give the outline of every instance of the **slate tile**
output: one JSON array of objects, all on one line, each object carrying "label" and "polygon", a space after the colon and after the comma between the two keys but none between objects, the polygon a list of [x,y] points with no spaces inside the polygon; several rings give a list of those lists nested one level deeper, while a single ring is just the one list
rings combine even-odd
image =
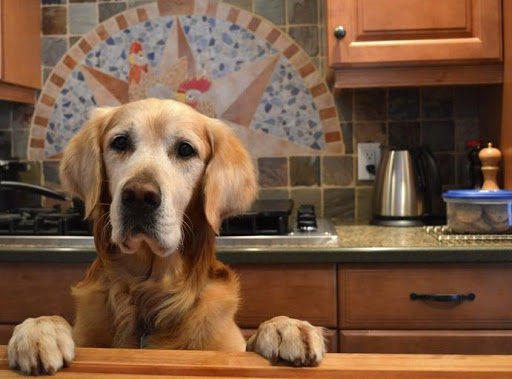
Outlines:
[{"label": "slate tile", "polygon": [[397,88],[395,89],[390,89],[388,99],[388,120],[415,120],[419,118],[419,88]]},{"label": "slate tile", "polygon": [[42,7],[41,11],[42,13],[42,18],[41,22],[42,32],[45,35],[63,35],[67,33],[67,8],[62,6],[56,6],[52,7]]},{"label": "slate tile", "polygon": [[322,177],[322,185],[345,186],[352,184],[354,175],[353,173],[354,167],[354,160],[352,156],[343,156],[323,156]]},{"label": "slate tile", "polygon": [[317,8],[318,4],[317,0],[288,0],[288,24],[316,24],[318,21],[318,15]]},{"label": "slate tile", "polygon": [[43,65],[48,66],[55,66],[66,52],[68,48],[67,41],[65,37],[42,37],[42,61]]},{"label": "slate tile", "polygon": [[388,146],[394,147],[402,149],[407,148],[416,147],[420,145],[420,122],[410,122],[404,121],[402,122],[389,122],[388,127],[389,131],[388,140]]},{"label": "slate tile", "polygon": [[96,3],[83,3],[79,4],[70,4],[68,7],[68,13],[70,29],[70,33],[74,35],[83,35],[96,26],[98,22],[97,7]]},{"label": "slate tile", "polygon": [[353,222],[355,219],[355,190],[352,188],[325,188],[323,191],[323,197],[324,217],[328,218],[332,218],[336,221],[347,222]]},{"label": "slate tile", "polygon": [[386,90],[381,88],[376,88],[374,89],[358,89],[354,90],[354,119],[358,121],[377,120],[386,120]]},{"label": "slate tile", "polygon": [[453,120],[447,120],[445,121],[423,121],[421,124],[421,143],[430,147],[433,152],[449,152],[454,150],[454,124]]},{"label": "slate tile", "polygon": [[290,157],[290,178],[292,186],[315,186],[320,185],[320,158],[317,156],[305,157]]},{"label": "slate tile", "polygon": [[298,27],[289,27],[289,34],[306,52],[310,56],[314,56],[318,55],[319,51],[318,26],[300,26]]},{"label": "slate tile", "polygon": [[254,8],[255,12],[277,25],[281,25],[285,24],[285,0],[274,0],[269,2],[268,0],[254,0]]},{"label": "slate tile", "polygon": [[422,118],[432,119],[449,118],[453,116],[453,87],[447,86],[441,87],[425,87],[421,89],[422,105]]},{"label": "slate tile", "polygon": [[288,165],[287,158],[258,158],[259,182],[260,187],[282,187],[288,185]]},{"label": "slate tile", "polygon": [[359,223],[368,224],[372,217],[373,193],[373,187],[360,187],[356,189],[357,208],[356,209],[356,221]]},{"label": "slate tile", "polygon": [[99,22],[102,22],[123,11],[126,10],[126,4],[124,3],[119,3],[115,2],[113,3],[101,3],[98,5],[99,17]]},{"label": "slate tile", "polygon": [[454,88],[454,97],[453,101],[454,105],[454,117],[457,119],[461,118],[464,119],[471,118],[475,119],[479,117],[479,108],[480,104],[479,100],[480,92],[480,86],[458,86]]}]

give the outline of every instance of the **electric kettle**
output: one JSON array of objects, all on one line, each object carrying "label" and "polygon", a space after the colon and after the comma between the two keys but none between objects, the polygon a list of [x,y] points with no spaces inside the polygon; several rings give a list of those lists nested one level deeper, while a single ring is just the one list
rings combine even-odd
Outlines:
[{"label": "electric kettle", "polygon": [[371,223],[375,225],[392,226],[416,226],[428,224],[435,217],[440,214],[444,214],[444,210],[438,208],[443,202],[441,196],[441,184],[438,167],[434,156],[426,146],[413,149],[388,148],[384,154],[377,171],[373,199],[373,213]]}]

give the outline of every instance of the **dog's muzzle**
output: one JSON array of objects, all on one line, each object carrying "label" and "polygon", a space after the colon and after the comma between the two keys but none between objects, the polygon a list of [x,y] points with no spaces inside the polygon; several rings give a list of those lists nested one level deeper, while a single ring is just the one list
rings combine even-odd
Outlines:
[{"label": "dog's muzzle", "polygon": [[154,181],[140,181],[134,180],[126,183],[123,188],[121,194],[122,216],[123,222],[128,229],[136,228],[144,230],[148,227],[152,227],[155,222],[155,218],[161,204],[162,198],[159,186]]}]

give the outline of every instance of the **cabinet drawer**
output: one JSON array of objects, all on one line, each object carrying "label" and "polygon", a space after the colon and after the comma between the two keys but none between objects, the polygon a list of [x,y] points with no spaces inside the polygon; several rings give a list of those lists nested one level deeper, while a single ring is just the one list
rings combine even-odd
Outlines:
[{"label": "cabinet drawer", "polygon": [[512,331],[414,331],[394,331],[339,331],[340,353],[370,353],[413,354],[487,354],[512,354]]},{"label": "cabinet drawer", "polygon": [[74,263],[67,264],[53,263],[35,263],[1,262],[0,267],[0,288],[2,288],[2,296],[0,296],[0,323],[6,323],[17,324],[29,317],[36,317],[44,315],[60,315],[72,322],[74,318],[74,302],[71,295],[71,286],[75,285],[85,277],[88,264]]},{"label": "cabinet drawer", "polygon": [[[508,264],[444,264],[414,265],[397,264],[395,265],[354,265],[340,266],[338,274],[339,322],[341,329],[512,329],[512,265]],[[475,294],[474,301],[446,302],[427,300],[411,300],[410,293],[423,294]]]},{"label": "cabinet drawer", "polygon": [[317,326],[336,327],[336,269],[334,264],[275,264],[269,265],[257,264],[232,265],[240,279],[241,289],[241,301],[240,308],[236,316],[237,323],[240,327],[249,328],[258,327],[260,323],[276,316],[283,315],[308,321]]}]

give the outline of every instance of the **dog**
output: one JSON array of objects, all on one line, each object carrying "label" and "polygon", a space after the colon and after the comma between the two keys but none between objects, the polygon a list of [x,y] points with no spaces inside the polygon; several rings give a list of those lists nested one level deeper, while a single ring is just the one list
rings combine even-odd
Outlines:
[{"label": "dog", "polygon": [[218,120],[204,116],[187,105],[170,100],[145,99],[117,107],[96,109],[82,129],[73,137],[63,153],[60,171],[63,186],[84,201],[86,217],[94,220],[93,233],[98,256],[88,270],[85,279],[71,289],[77,306],[74,327],[59,316],[45,316],[26,320],[15,328],[8,346],[8,358],[10,366],[28,374],[51,374],[73,361],[75,346],[94,347],[177,349],[231,351],[255,351],[273,362],[284,360],[298,366],[316,366],[323,358],[326,348],[322,329],[304,321],[278,316],[261,324],[256,333],[246,341],[234,320],[239,301],[239,285],[236,275],[215,257],[215,239],[224,218],[245,211],[255,198],[257,191],[254,169],[249,155],[227,125]]}]

